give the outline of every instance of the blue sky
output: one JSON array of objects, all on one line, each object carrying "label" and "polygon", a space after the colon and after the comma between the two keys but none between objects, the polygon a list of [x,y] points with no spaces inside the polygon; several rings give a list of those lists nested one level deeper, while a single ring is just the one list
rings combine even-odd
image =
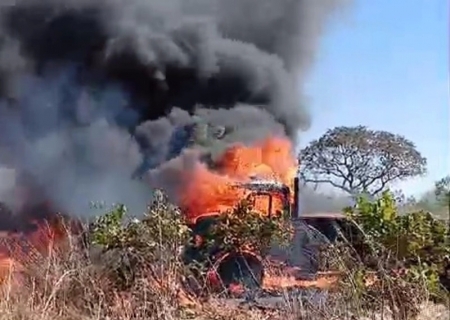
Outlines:
[{"label": "blue sky", "polygon": [[379,129],[401,134],[415,142],[417,147],[428,160],[428,174],[424,177],[411,180],[397,185],[407,194],[420,194],[430,189],[435,181],[450,172],[449,89],[448,75],[449,69],[448,43],[449,39],[449,0],[414,0],[404,1],[382,0],[355,0],[355,4],[345,18],[333,24],[324,37],[315,67],[306,88],[313,121],[311,128],[300,136],[302,145],[324,133],[329,128],[342,125],[352,126],[360,124]]}]

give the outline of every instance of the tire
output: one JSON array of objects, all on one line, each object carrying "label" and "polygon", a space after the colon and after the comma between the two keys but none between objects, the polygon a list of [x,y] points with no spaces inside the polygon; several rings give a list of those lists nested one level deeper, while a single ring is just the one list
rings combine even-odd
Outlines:
[{"label": "tire", "polygon": [[253,292],[257,290],[261,287],[264,275],[264,268],[261,261],[255,257],[250,255],[235,255],[227,258],[222,262],[220,264],[218,268],[218,274],[225,288],[229,290],[232,285],[241,285],[245,292]]},{"label": "tire", "polygon": [[292,245],[291,255],[289,262],[291,265],[299,267],[301,271],[298,278],[306,279],[314,279],[319,269],[319,246],[330,243],[329,239],[318,230],[312,226],[303,222],[297,222],[294,239]]}]

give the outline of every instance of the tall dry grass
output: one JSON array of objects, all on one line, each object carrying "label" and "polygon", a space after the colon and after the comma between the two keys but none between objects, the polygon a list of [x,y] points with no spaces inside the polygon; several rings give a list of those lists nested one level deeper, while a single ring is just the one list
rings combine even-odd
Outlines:
[{"label": "tall dry grass", "polygon": [[[71,235],[66,243],[59,250],[55,250],[49,255],[34,255],[32,260],[23,262],[22,271],[11,268],[3,282],[0,293],[0,320],[34,319],[39,320],[92,320],[96,319],[121,320],[154,319],[162,320],[185,319],[307,319],[400,319],[401,315],[393,313],[387,304],[380,303],[378,308],[370,308],[362,296],[356,294],[357,287],[346,286],[332,294],[327,304],[319,308],[303,303],[286,302],[284,307],[273,308],[267,305],[247,306],[232,305],[227,302],[184,297],[179,280],[184,277],[179,274],[179,267],[169,263],[160,265],[157,269],[144,265],[130,284],[126,290],[118,288],[111,276],[111,260],[98,252],[95,248],[91,247],[75,235]],[[448,309],[442,305],[436,305],[426,300],[425,293],[421,292],[422,297],[416,297],[418,312],[417,319],[447,320],[450,316]],[[391,287],[392,298],[401,293],[396,291],[403,289]],[[348,270],[349,276],[352,271]]]}]

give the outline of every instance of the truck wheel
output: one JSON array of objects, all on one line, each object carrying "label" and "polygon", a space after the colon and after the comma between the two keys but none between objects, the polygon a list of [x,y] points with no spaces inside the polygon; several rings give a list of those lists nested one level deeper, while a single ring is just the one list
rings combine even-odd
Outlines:
[{"label": "truck wheel", "polygon": [[320,246],[330,243],[327,237],[314,227],[302,221],[297,221],[295,227],[295,233],[289,260],[288,260],[291,265],[299,267],[301,271],[298,275],[299,278],[306,279],[314,279],[319,269]]},{"label": "truck wheel", "polygon": [[261,287],[264,275],[264,268],[260,260],[250,255],[236,255],[225,259],[225,261],[221,262],[218,269],[218,274],[224,286],[228,291],[232,291],[233,286],[238,286],[242,288],[244,292],[250,292],[258,290]]}]

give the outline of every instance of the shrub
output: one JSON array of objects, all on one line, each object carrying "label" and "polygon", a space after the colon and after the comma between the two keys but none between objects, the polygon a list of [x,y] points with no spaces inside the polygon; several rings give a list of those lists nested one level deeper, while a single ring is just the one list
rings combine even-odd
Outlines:
[{"label": "shrub", "polygon": [[[354,269],[354,274],[358,279],[353,282],[363,284],[362,279],[370,272],[376,277],[383,280],[370,287],[372,294],[388,293],[392,296],[392,288],[387,291],[387,285],[396,287],[396,292],[403,296],[397,300],[397,305],[406,304],[418,297],[418,290],[425,289],[432,299],[439,300],[448,300],[448,292],[444,289],[440,280],[446,267],[447,260],[450,255],[450,248],[446,238],[447,234],[447,227],[443,222],[436,219],[428,212],[420,211],[404,215],[398,214],[395,200],[390,192],[384,192],[380,197],[372,201],[363,196],[358,199],[355,206],[345,210],[349,217],[361,228],[365,235],[363,242],[371,250],[362,254],[360,261],[365,263]],[[363,285],[359,290],[367,294],[367,286]],[[396,301],[391,297],[390,301]]]},{"label": "shrub", "polygon": [[154,193],[154,200],[140,220],[127,216],[127,208],[123,205],[116,205],[104,215],[96,219],[90,228],[90,241],[101,248],[103,255],[103,259],[107,259],[114,280],[118,287],[124,289],[134,284],[135,280],[141,277],[153,276],[155,281],[166,278],[169,271],[174,274],[179,274],[182,267],[179,257],[180,248],[187,242],[190,234],[187,226],[179,209],[169,203],[167,197],[159,190]]},{"label": "shrub", "polygon": [[218,222],[212,230],[211,237],[220,245],[221,249],[232,252],[244,248],[251,250],[257,254],[263,256],[267,253],[274,241],[279,245],[286,246],[291,238],[292,234],[292,228],[289,220],[286,215],[280,212],[269,217],[269,216],[254,209],[246,200],[239,202],[236,207],[225,212],[220,215]]}]

